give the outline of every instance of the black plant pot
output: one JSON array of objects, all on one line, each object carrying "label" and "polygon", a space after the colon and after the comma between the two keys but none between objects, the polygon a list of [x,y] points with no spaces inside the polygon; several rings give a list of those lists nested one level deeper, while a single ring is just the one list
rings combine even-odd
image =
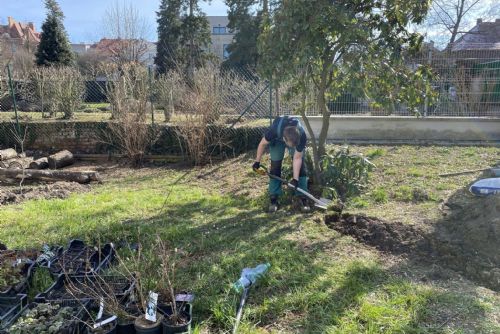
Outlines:
[{"label": "black plant pot", "polygon": [[169,317],[172,313],[172,309],[170,305],[158,305],[158,309],[164,314],[164,318],[162,322],[163,328],[163,334],[172,334],[189,333],[190,331],[192,319],[191,308],[191,304],[185,304],[177,303],[179,308],[179,314],[187,321],[181,325],[172,325],[169,321]]},{"label": "black plant pot", "polygon": [[141,325],[141,321],[140,320],[145,317],[143,316],[142,316],[136,319],[134,323],[135,330],[137,334],[161,334],[162,330],[162,323],[163,317],[159,314],[157,314],[157,322],[153,325],[149,326],[145,326]]},{"label": "black plant pot", "polygon": [[171,334],[190,333],[191,319],[189,319],[189,320],[186,324],[180,325],[172,325],[168,323],[168,320],[163,320],[162,324],[163,328],[163,334]]},{"label": "black plant pot", "polygon": [[136,334],[136,331],[134,326],[134,322],[133,321],[129,323],[119,324],[117,326],[117,334]]},{"label": "black plant pot", "polygon": [[[115,319],[112,323],[112,327],[111,327],[106,331],[101,331],[97,333],[101,334],[116,334],[117,332],[117,323]],[[91,334],[96,333],[90,329],[87,328],[87,334]]]}]

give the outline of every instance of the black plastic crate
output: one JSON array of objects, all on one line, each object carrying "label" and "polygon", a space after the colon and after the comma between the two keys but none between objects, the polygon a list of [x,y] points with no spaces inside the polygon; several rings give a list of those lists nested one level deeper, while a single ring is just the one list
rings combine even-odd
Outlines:
[{"label": "black plastic crate", "polygon": [[[88,313],[89,301],[81,301],[73,300],[71,301],[63,301],[58,303],[54,302],[49,303],[52,305],[56,304],[62,307],[70,307],[74,308],[73,316],[73,320],[66,322],[67,326],[64,330],[59,332],[61,334],[77,334],[84,333],[85,327],[84,321],[88,318]],[[28,306],[23,308],[21,312],[17,313],[10,321],[7,327],[3,328],[3,330],[7,329],[13,325],[27,312],[41,304],[42,303],[30,303]]]},{"label": "black plastic crate", "polygon": [[[81,300],[92,300],[96,299],[96,293],[101,295],[106,300],[106,295],[110,293],[108,288],[113,289],[113,293],[119,301],[125,302],[127,298],[131,295],[135,286],[135,279],[130,280],[125,277],[110,275],[98,275],[91,274],[87,275],[60,275],[52,286],[42,293],[38,294],[35,298],[35,302],[43,302],[60,301],[80,299]],[[88,292],[90,288],[93,292]]]},{"label": "black plastic crate", "polygon": [[12,322],[16,320],[19,315],[23,312],[27,305],[27,294],[20,294],[13,296],[7,296],[0,293],[0,331],[10,326]]},{"label": "black plastic crate", "polygon": [[26,294],[32,281],[32,278],[37,266],[45,266],[56,258],[60,255],[62,251],[62,247],[53,247],[49,249],[55,254],[49,258],[47,257],[41,258],[41,254],[44,252],[37,252],[37,257],[34,257],[28,262],[21,263],[20,266],[22,266],[20,271],[23,278],[19,283],[12,285],[0,292],[1,294],[13,296],[17,294]]},{"label": "black plastic crate", "polygon": [[62,274],[74,275],[81,274],[87,274],[97,272],[109,266],[114,257],[115,251],[112,244],[106,244],[99,250],[94,247],[86,245],[82,240],[75,239],[70,241],[68,247],[51,263],[47,265],[54,276]]},{"label": "black plastic crate", "polygon": [[[33,267],[36,259],[39,254],[37,251],[33,251],[32,256],[16,256],[21,252],[26,253],[32,251],[6,250],[2,250],[0,253],[0,266],[5,266],[14,268],[19,267],[16,271],[20,276],[20,280],[18,283],[3,287],[0,291],[1,294],[5,294],[13,296],[19,293],[26,293],[28,285],[32,272]],[[17,259],[21,259],[25,261],[17,263]]]}]

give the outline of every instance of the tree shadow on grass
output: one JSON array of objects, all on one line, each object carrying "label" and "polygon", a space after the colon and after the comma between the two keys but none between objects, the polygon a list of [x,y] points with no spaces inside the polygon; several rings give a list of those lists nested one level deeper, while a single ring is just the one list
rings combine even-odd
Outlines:
[{"label": "tree shadow on grass", "polygon": [[[272,262],[271,272],[252,290],[244,316],[244,323],[263,327],[282,322],[283,318],[293,317],[286,325],[289,332],[298,333],[384,332],[385,317],[399,318],[398,312],[411,307],[412,313],[398,323],[395,332],[425,332],[424,328],[430,328],[429,332],[439,333],[444,326],[459,330],[461,324],[455,324],[453,320],[472,321],[485,315],[480,308],[475,308],[475,299],[453,299],[462,297],[456,294],[445,294],[437,297],[424,291],[414,292],[415,287],[406,280],[395,282],[392,271],[400,270],[399,266],[385,270],[373,263],[360,261],[354,257],[348,261],[324,260],[324,247],[335,248],[339,237],[331,231],[331,238],[318,242],[306,242],[297,238],[301,228],[303,215],[267,214],[243,197],[224,198],[214,197],[199,197],[184,201],[168,202],[164,210],[149,218],[108,222],[109,208],[94,213],[93,217],[82,217],[81,221],[88,218],[96,222],[87,229],[66,232],[62,226],[51,227],[50,233],[61,234],[61,244],[66,244],[69,238],[83,238],[93,244],[111,241],[137,242],[139,233],[146,248],[151,248],[157,233],[172,246],[180,249],[187,255],[180,260],[177,277],[177,288],[193,291],[197,296],[195,304],[195,323],[208,322],[215,332],[226,331],[231,328],[238,296],[230,291],[230,285],[238,279],[242,268],[251,267],[264,262]],[[444,312],[441,323],[429,315],[429,310]],[[466,302],[475,311],[465,314],[458,306]],[[461,316],[453,318],[454,314],[460,312]]]}]

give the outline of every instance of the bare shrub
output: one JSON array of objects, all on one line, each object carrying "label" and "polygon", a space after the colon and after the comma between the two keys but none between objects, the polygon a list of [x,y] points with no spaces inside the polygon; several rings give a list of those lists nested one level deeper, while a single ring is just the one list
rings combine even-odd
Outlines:
[{"label": "bare shrub", "polygon": [[153,86],[153,90],[154,102],[157,108],[164,110],[165,122],[169,122],[177,106],[181,104],[182,99],[185,92],[185,85],[181,74],[177,71],[170,71],[168,74],[160,75],[156,79]]},{"label": "bare shrub", "polygon": [[56,82],[56,104],[59,110],[64,113],[64,118],[68,119],[72,118],[75,112],[82,103],[85,88],[82,75],[80,73],[77,69],[69,67],[61,67],[56,70],[59,78]]},{"label": "bare shrub", "polygon": [[47,114],[50,118],[55,115],[57,110],[56,95],[56,91],[57,71],[55,68],[47,67],[37,67],[28,73],[21,87],[21,95],[25,101],[35,104],[41,112],[44,118]]},{"label": "bare shrub", "polygon": [[196,165],[200,165],[206,163],[216,147],[220,147],[225,145],[224,132],[220,126],[220,119],[224,104],[224,94],[226,80],[225,76],[219,71],[219,67],[214,64],[208,64],[203,67],[196,69],[193,76],[192,84],[187,87],[184,97],[181,103],[181,109],[183,113],[176,128],[177,133],[185,142],[188,155],[192,162]]},{"label": "bare shrub", "polygon": [[21,94],[26,101],[36,104],[44,117],[48,113],[49,117],[57,116],[58,111],[62,112],[65,119],[72,118],[75,112],[81,104],[83,100],[84,90],[85,89],[82,75],[76,69],[69,67],[39,67],[31,70],[27,75],[21,90]]},{"label": "bare shrub", "polygon": [[107,141],[116,145],[123,154],[136,166],[141,166],[145,152],[148,146],[154,138],[152,129],[146,122],[146,116],[151,107],[149,100],[150,89],[148,78],[148,74],[145,68],[139,65],[131,63],[119,67],[114,64],[109,64],[105,65],[105,72],[108,79],[106,87],[106,95],[111,105],[112,115],[112,120],[109,124],[109,132],[107,135]]},{"label": "bare shrub", "polygon": [[496,83],[495,78],[490,76],[494,73],[489,74],[485,73],[478,74],[474,74],[469,70],[463,67],[460,67],[455,70],[452,81],[456,89],[456,93],[458,101],[457,108],[460,116],[482,116],[481,113],[487,111],[491,97],[494,91]]}]

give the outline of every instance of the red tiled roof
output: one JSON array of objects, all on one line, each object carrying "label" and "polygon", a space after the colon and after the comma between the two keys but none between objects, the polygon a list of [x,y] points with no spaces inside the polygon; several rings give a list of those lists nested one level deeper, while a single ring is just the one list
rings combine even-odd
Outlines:
[{"label": "red tiled roof", "polygon": [[33,23],[27,23],[27,24],[15,21],[13,18],[9,17],[7,25],[0,25],[0,35],[7,34],[10,38],[15,39],[19,39],[36,43],[40,43],[40,34],[36,30]]}]

